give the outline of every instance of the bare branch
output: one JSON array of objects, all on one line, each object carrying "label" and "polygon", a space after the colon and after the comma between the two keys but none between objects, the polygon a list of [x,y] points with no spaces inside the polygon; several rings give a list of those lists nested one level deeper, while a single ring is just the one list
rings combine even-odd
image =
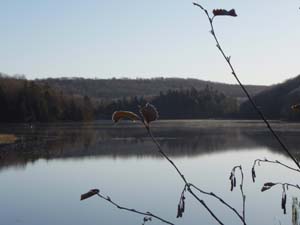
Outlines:
[{"label": "bare branch", "polygon": [[[236,180],[236,178],[235,173],[237,169],[239,170],[241,175],[240,190],[242,198],[243,208],[242,206],[243,212],[243,220],[245,220],[245,210],[246,194],[245,196],[243,188],[244,184],[244,175],[243,170],[241,165],[239,166],[237,166],[233,167],[232,171],[231,172],[230,179],[232,184],[232,179]],[[233,188],[232,186],[231,191]]]},{"label": "bare branch", "polygon": [[260,165],[260,163],[264,163],[277,164],[289,169],[297,172],[300,172],[300,170],[292,167],[281,162],[277,160],[260,159],[256,159],[253,164],[252,169],[253,170],[255,170],[256,165]]},{"label": "bare branch", "polygon": [[[279,185],[284,186],[288,189],[290,187],[296,188],[296,189],[300,190],[300,186],[298,184],[294,185],[296,184],[287,183],[275,182],[277,183],[272,183],[273,185],[271,186],[274,186]],[[267,184],[269,183],[264,183]]]},{"label": "bare branch", "polygon": [[212,196],[212,197],[217,199],[218,200],[224,205],[234,212],[237,215],[244,225],[246,224],[245,220],[244,219],[235,208],[230,205],[226,202],[220,197],[214,193],[212,192],[207,192],[203,190],[202,190],[196,186],[192,184],[190,184],[190,187],[192,187],[196,189],[198,191],[203,194]]},{"label": "bare branch", "polygon": [[296,189],[300,190],[300,186],[288,183],[282,183],[278,182],[276,183],[270,182],[268,182],[264,184],[261,190],[263,192],[269,190],[273,187],[279,185],[282,187],[282,192],[281,203],[281,207],[283,211],[284,214],[286,214],[286,202],[287,196],[286,192],[289,188],[290,187],[296,188]]},{"label": "bare branch", "polygon": [[166,224],[173,225],[175,224],[173,223],[168,221],[150,212],[143,212],[135,209],[129,208],[122,206],[115,202],[108,196],[103,196],[100,192],[97,194],[96,195],[102,199],[103,199],[109,203],[117,207],[118,209],[123,210],[137,214],[149,217],[154,218]]},{"label": "bare branch", "polygon": [[216,17],[211,17],[206,9],[201,5],[197,3],[193,3],[194,5],[198,7],[204,12],[208,19],[211,29],[211,33],[216,43],[216,45],[221,54],[224,58],[230,69],[232,74],[242,89],[245,94],[252,105],[253,107],[264,122],[269,130],[282,148],[287,154],[294,162],[299,169],[300,169],[300,165],[296,159],[291,153],[287,147],[282,141],[273,129],[271,125],[266,118],[263,113],[255,103],[251,96],[247,90],[238,77],[233,65],[232,64],[230,58],[230,56],[226,55],[216,35],[215,28],[214,30],[213,19]]}]

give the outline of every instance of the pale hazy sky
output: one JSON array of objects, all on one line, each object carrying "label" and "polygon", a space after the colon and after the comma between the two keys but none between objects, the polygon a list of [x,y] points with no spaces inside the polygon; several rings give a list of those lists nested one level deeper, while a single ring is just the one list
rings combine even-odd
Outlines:
[{"label": "pale hazy sky", "polygon": [[[67,76],[75,76],[104,78],[115,77],[140,77],[144,78],[153,77],[189,77],[222,82],[235,83],[231,75],[219,53],[211,36],[208,32],[209,28],[206,18],[200,10],[194,6],[191,0],[52,0],[0,0],[0,48],[1,52],[0,65],[0,71],[9,74],[24,74],[29,78],[35,78]],[[209,9],[217,8],[236,9],[238,17],[234,18],[221,17],[216,20],[215,26],[225,48],[232,57],[232,61],[235,65],[242,81],[246,83],[259,84],[268,84],[277,83],[300,74],[300,0],[253,0],[249,1],[237,0],[204,0],[200,2]]]}]

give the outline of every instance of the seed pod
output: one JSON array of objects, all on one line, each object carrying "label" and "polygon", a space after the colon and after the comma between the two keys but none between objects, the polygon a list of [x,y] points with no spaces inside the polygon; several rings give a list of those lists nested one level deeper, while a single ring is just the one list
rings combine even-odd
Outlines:
[{"label": "seed pod", "polygon": [[177,212],[177,216],[175,217],[179,218],[182,217],[181,209],[179,203],[178,205]]},{"label": "seed pod", "polygon": [[231,186],[230,191],[233,191],[234,183],[232,178],[231,180]]},{"label": "seed pod", "polygon": [[286,214],[286,194],[287,193],[283,192],[281,203],[281,207],[283,210],[284,214]]},{"label": "seed pod", "polygon": [[256,172],[255,174],[255,169],[256,168],[252,167],[252,179],[255,184]]},{"label": "seed pod", "polygon": [[233,176],[233,172],[231,172],[229,179],[230,181],[232,179],[234,175]]}]

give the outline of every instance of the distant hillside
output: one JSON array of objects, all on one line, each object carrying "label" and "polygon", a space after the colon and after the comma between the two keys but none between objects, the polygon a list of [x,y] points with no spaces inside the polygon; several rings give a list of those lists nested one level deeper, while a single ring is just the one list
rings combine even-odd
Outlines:
[{"label": "distant hillside", "polygon": [[[282,83],[274,85],[259,93],[253,98],[255,102],[260,108],[264,113],[268,119],[279,119],[300,120],[300,113],[296,113],[291,110],[291,105],[295,104],[300,103],[300,74],[296,77],[288,80]],[[257,118],[257,113],[255,112],[250,104],[251,103],[247,101],[240,105],[240,113],[243,117],[252,118]]]},{"label": "distant hillside", "polygon": [[[233,85],[229,84],[206,81],[195,79],[169,78],[139,79],[95,79],[73,78],[62,78],[56,79],[50,78],[48,79],[36,80],[38,83],[47,84],[68,94],[73,94],[86,95],[92,98],[104,99],[119,98],[133,96],[156,96],[160,94],[160,92],[165,92],[169,90],[178,90],[195,88],[197,90],[203,90],[207,85],[220,92],[224,93],[226,96],[239,98],[240,99],[245,97],[238,85]],[[247,88],[252,95],[259,93],[266,88],[266,86],[250,85],[246,85]]]}]

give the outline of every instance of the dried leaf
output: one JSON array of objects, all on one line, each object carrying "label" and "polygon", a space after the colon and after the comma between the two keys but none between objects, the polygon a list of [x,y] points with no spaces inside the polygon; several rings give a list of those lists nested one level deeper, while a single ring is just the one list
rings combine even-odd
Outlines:
[{"label": "dried leaf", "polygon": [[277,184],[270,182],[266,182],[268,183],[265,183],[261,190],[263,192],[267,190],[268,190],[275,185]]},{"label": "dried leaf", "polygon": [[81,195],[81,199],[79,200],[84,200],[93,196],[99,193],[99,190],[97,189],[93,189],[88,192]]},{"label": "dried leaf", "polygon": [[270,187],[263,186],[261,190],[261,192],[263,192],[270,189]]},{"label": "dried leaf", "polygon": [[234,9],[228,10],[230,11],[223,9],[214,9],[213,12],[214,16],[231,16],[236,17],[237,15]]},{"label": "dried leaf", "polygon": [[145,106],[140,109],[140,112],[142,115],[145,123],[148,124],[153,121],[157,120],[159,116],[158,117],[158,112],[154,105],[153,105],[149,103],[148,102]]},{"label": "dried leaf", "polygon": [[116,124],[119,120],[124,119],[129,119],[133,121],[134,121],[140,120],[140,117],[134,113],[129,111],[115,111],[112,116],[112,119]]},{"label": "dried leaf", "polygon": [[268,182],[263,185],[265,186],[269,186],[271,187],[277,184],[272,182]]}]

